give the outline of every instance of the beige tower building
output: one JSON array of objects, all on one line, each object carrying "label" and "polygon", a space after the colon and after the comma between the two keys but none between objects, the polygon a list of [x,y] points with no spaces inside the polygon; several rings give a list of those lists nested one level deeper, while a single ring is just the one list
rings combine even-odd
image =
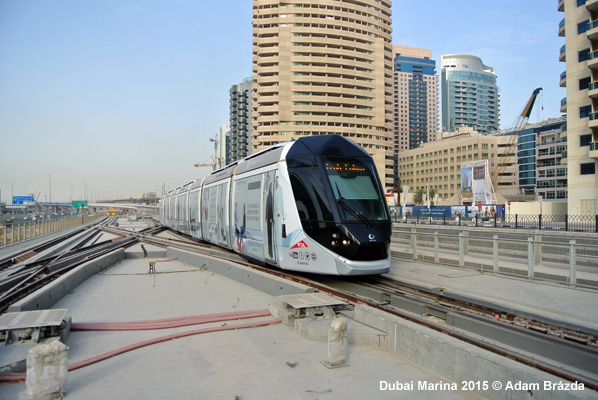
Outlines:
[{"label": "beige tower building", "polygon": [[560,86],[566,86],[566,96],[561,102],[561,111],[567,113],[566,131],[561,134],[561,139],[566,138],[567,142],[566,160],[567,166],[568,200],[568,215],[598,215],[598,178],[596,164],[598,157],[598,0],[559,0],[557,10],[564,12],[564,17],[559,25],[558,34],[566,39],[561,49],[559,60],[565,63],[566,69],[561,75]]},{"label": "beige tower building", "polygon": [[383,183],[388,188],[393,184],[392,135],[393,105],[391,0],[363,0],[359,1],[337,0],[253,0],[253,91],[253,152],[304,135],[340,134],[353,140],[372,155]]},{"label": "beige tower building", "polygon": [[[500,146],[502,140],[501,136],[483,135],[468,127],[461,127],[455,132],[451,133],[445,132],[435,141],[426,143],[415,149],[400,151],[398,160],[399,174],[402,184],[410,187],[410,192],[414,193],[419,189],[428,187],[435,189],[439,196],[439,205],[456,204],[461,204],[461,164],[484,160],[488,160],[488,166],[490,171],[494,170],[499,158],[503,156],[506,149]],[[518,194],[518,186],[512,185],[504,186],[500,185],[495,189],[498,203],[503,205],[507,199],[515,199]],[[505,175],[516,176],[516,163],[508,166],[505,171]]]}]

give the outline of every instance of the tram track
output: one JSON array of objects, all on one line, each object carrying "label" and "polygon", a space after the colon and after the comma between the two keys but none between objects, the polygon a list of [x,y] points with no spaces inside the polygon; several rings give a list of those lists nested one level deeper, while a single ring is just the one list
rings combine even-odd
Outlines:
[{"label": "tram track", "polygon": [[[11,305],[30,294],[38,290],[74,268],[86,262],[102,256],[119,248],[130,246],[138,241],[137,237],[130,235],[120,235],[113,239],[96,243],[99,234],[110,220],[106,220],[101,222],[70,233],[48,241],[36,247],[50,253],[45,255],[41,252],[35,253],[41,257],[33,260],[31,256],[22,261],[16,263],[13,261],[23,259],[19,254],[11,255],[12,263],[2,270],[0,276],[0,312],[4,312]],[[23,250],[23,255],[31,252],[31,248]]]},{"label": "tram track", "polygon": [[329,294],[353,304],[364,304],[455,338],[491,352],[533,367],[563,379],[584,384],[588,388],[598,390],[598,337],[595,332],[583,332],[525,316],[494,309],[485,304],[478,304],[474,301],[468,302],[437,293],[412,288],[384,277],[374,277],[351,279],[301,274],[258,266],[217,247],[197,243],[190,240],[145,238],[141,240],[160,246],[168,245],[201,254],[205,254],[235,262],[257,270],[312,287],[321,292]]},{"label": "tram track", "polygon": [[[166,238],[157,236],[164,228],[154,227],[138,232],[134,232],[104,224],[99,230],[117,235],[110,246],[91,244],[86,251],[84,246],[73,253],[79,255],[71,260],[65,255],[59,261],[55,258],[40,260],[37,265],[38,271],[44,266],[42,273],[25,283],[10,301],[23,297],[84,262],[120,247],[127,247],[138,242],[150,244],[161,247],[172,247],[232,262],[314,288],[318,291],[329,294],[352,304],[364,304],[502,356],[533,367],[563,379],[584,384],[588,388],[598,390],[598,338],[595,332],[583,332],[497,309],[493,309],[486,304],[478,304],[474,301],[468,302],[435,292],[426,292],[383,277],[372,277],[356,279],[343,279],[294,273],[253,264],[235,253],[189,239]],[[3,294],[0,298],[0,310],[6,310],[8,301]],[[57,267],[52,270],[44,270],[48,265]],[[57,266],[64,260],[64,267]]]}]

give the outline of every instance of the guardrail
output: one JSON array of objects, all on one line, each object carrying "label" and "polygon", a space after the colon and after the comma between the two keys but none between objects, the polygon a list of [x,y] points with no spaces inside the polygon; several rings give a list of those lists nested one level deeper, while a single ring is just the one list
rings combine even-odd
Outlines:
[{"label": "guardrail", "polygon": [[22,224],[15,224],[4,226],[0,228],[0,247],[6,246],[23,241],[79,225],[81,225],[99,218],[105,217],[99,214],[90,216],[71,216],[59,219],[43,220]]},{"label": "guardrail", "polygon": [[575,237],[556,235],[547,236],[538,231],[528,235],[520,233],[511,233],[484,231],[462,231],[457,234],[454,230],[427,232],[418,231],[417,227],[409,228],[399,224],[400,229],[393,230],[392,247],[393,255],[401,257],[463,267],[471,267],[484,271],[567,283],[573,285],[580,285],[598,287],[598,238],[583,236]]},{"label": "guardrail", "polygon": [[503,217],[486,217],[477,215],[470,217],[453,216],[449,214],[429,216],[429,214],[419,214],[405,217],[401,217],[397,215],[393,216],[394,223],[439,225],[449,225],[482,227],[524,229],[554,230],[580,232],[589,232],[598,233],[598,215],[566,215],[526,214],[508,214]]}]

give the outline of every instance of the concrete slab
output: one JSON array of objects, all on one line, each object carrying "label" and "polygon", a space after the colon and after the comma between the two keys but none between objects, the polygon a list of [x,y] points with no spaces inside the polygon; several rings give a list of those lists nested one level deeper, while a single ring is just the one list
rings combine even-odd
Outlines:
[{"label": "concrete slab", "polygon": [[[417,399],[430,396],[430,392],[416,389],[418,382],[448,382],[441,376],[418,367],[407,359],[383,350],[374,350],[351,346],[348,355],[349,367],[328,370],[321,362],[326,356],[327,344],[307,341],[283,324],[190,336],[138,349],[71,372],[68,377],[66,399],[138,398],[143,399],[281,399],[348,399],[357,398],[380,399],[397,398]],[[126,259],[102,272],[88,279],[56,304],[55,308],[67,308],[73,323],[97,321],[134,321],[266,308],[277,299],[210,271],[200,269],[177,260],[161,264],[158,274],[149,274],[146,260]],[[199,328],[195,326],[156,331],[85,332],[72,331],[67,341],[70,364],[140,341]],[[25,390],[25,384],[0,385],[0,399],[17,399]],[[446,399],[480,399],[477,394],[455,390],[445,390],[440,393]],[[24,358],[26,348],[21,357],[14,351],[0,351],[0,366]],[[415,389],[400,392],[388,390],[388,382],[415,382]],[[208,326],[219,326],[225,323],[213,323]]]}]

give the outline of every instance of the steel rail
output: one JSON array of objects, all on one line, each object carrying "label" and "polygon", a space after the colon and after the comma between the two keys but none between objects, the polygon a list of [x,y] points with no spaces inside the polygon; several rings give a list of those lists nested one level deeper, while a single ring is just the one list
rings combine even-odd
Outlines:
[{"label": "steel rail", "polygon": [[[172,247],[182,248],[200,254],[208,254],[213,257],[235,262],[241,265],[288,280],[306,285],[354,304],[364,304],[398,317],[436,331],[512,360],[525,364],[563,379],[580,382],[590,389],[598,390],[598,378],[585,375],[516,351],[496,343],[490,343],[474,335],[454,330],[445,325],[436,323],[408,312],[402,311],[391,305],[386,304],[336,288],[321,282],[331,278],[319,277],[307,277],[287,271],[277,270],[252,264],[246,261],[242,262],[222,255],[228,253],[225,249],[198,250],[192,248],[199,245],[195,242],[169,239],[164,241],[161,239],[144,237],[140,240],[160,246],[165,246],[168,242]],[[554,344],[559,344],[585,353],[590,356],[595,355],[598,361],[598,353],[592,349],[584,346],[575,347],[576,343],[561,340],[524,329],[498,322],[485,317],[484,322],[496,329],[519,329],[521,334],[536,339],[542,338]],[[430,306],[430,301],[419,300],[424,306]],[[457,313],[455,309],[447,309],[452,313]],[[471,314],[466,315],[462,317],[473,318]],[[412,301],[419,301],[411,297],[407,297]],[[435,296],[431,292],[428,296]],[[220,255],[214,255],[217,251]]]}]

